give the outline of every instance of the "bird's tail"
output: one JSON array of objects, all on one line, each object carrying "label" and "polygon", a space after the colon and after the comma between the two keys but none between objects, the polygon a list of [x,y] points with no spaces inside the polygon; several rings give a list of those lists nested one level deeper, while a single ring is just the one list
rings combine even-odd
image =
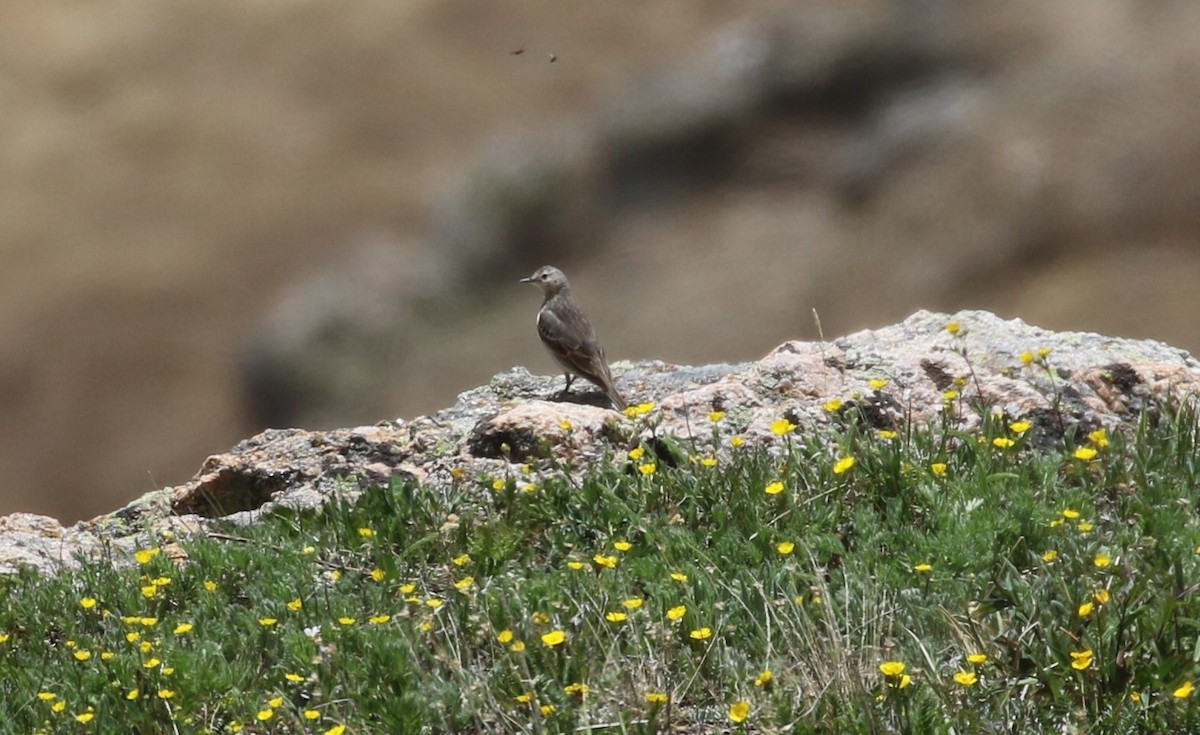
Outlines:
[{"label": "bird's tail", "polygon": [[614,386],[610,383],[606,388],[605,392],[616,410],[622,412],[627,408],[627,403]]}]

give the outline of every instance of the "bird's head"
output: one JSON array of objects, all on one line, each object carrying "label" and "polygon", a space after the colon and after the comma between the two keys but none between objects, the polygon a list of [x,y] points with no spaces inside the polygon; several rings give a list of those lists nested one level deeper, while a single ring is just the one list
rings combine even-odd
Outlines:
[{"label": "bird's head", "polygon": [[521,283],[530,283],[536,285],[541,288],[546,295],[553,295],[568,287],[568,282],[564,274],[556,268],[551,266],[543,266],[536,271],[528,278],[521,279]]}]

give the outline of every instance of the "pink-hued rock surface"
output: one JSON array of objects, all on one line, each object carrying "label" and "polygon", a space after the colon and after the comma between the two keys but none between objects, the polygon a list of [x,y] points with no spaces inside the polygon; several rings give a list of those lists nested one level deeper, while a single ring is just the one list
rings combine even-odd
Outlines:
[{"label": "pink-hued rock surface", "polygon": [[[895,325],[822,342],[785,342],[758,361],[730,365],[684,366],[654,362],[614,364],[618,387],[643,413],[632,417],[609,409],[602,395],[579,386],[568,397],[560,397],[561,377],[537,377],[520,367],[495,376],[488,384],[462,394],[453,405],[428,416],[334,431],[268,430],[204,461],[193,481],[147,495],[118,511],[65,528],[47,517],[19,514],[0,518],[0,572],[28,564],[49,571],[73,564],[74,555],[119,559],[134,548],[205,531],[217,520],[248,524],[277,506],[316,507],[334,497],[352,498],[366,488],[385,484],[397,476],[433,489],[479,493],[489,478],[516,476],[537,483],[539,459],[554,459],[554,471],[580,473],[605,456],[619,458],[641,442],[664,437],[726,453],[737,435],[750,447],[778,441],[770,426],[783,417],[796,424],[798,433],[825,436],[849,419],[875,430],[901,429],[908,423],[970,430],[989,414],[1030,421],[1028,452],[1051,446],[1070,429],[1123,431],[1144,411],[1191,399],[1200,387],[1200,363],[1186,352],[1159,342],[1110,338],[1098,334],[1049,331],[975,310],[951,315],[922,311]],[[709,415],[716,410],[725,414],[717,423]]]}]

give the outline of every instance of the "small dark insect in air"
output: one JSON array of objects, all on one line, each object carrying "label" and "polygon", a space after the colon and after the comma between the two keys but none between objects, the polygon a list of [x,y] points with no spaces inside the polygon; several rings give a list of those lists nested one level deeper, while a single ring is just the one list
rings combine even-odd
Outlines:
[{"label": "small dark insect in air", "polygon": [[554,53],[550,53],[549,56],[549,61],[550,63],[554,63],[557,59],[557,57]]},{"label": "small dark insect in air", "polygon": [[510,52],[510,55],[514,55],[514,56],[523,54],[525,50],[523,47],[522,47]]}]

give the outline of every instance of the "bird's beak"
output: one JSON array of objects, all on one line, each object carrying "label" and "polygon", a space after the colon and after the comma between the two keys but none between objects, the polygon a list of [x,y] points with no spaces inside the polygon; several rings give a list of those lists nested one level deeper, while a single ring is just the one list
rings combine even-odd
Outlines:
[{"label": "bird's beak", "polygon": [[534,278],[530,277],[525,277],[527,278],[523,278],[518,282],[523,283],[532,283]]}]

